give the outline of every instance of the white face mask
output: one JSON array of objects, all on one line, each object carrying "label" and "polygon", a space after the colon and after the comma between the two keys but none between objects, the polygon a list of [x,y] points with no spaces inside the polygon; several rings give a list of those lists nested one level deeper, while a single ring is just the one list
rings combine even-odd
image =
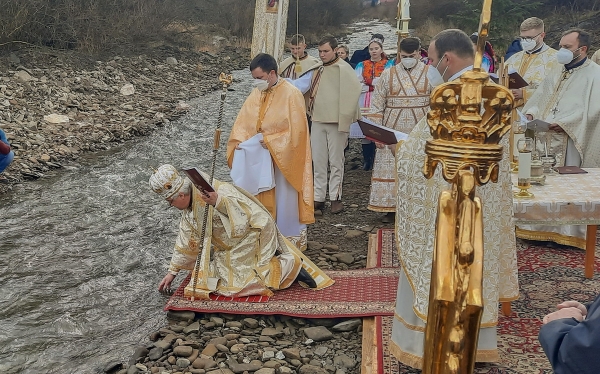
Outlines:
[{"label": "white face mask", "polygon": [[436,66],[437,67],[429,66],[427,73],[427,78],[429,82],[432,87],[436,87],[446,82],[443,77],[443,76],[446,72],[448,68],[448,65],[445,69],[443,74],[439,73],[438,67],[441,62],[443,58],[444,57],[442,57]]},{"label": "white face mask", "polygon": [[417,58],[407,57],[406,58],[402,58],[401,61],[402,65],[407,69],[411,69],[416,66],[417,62]]},{"label": "white face mask", "polygon": [[259,79],[254,79],[253,83],[254,87],[255,87],[261,91],[266,91],[269,87],[269,83],[267,80]]},{"label": "white face mask", "polygon": [[531,39],[524,39],[526,40],[521,40],[520,43],[523,50],[527,52],[531,51],[537,46],[537,42],[535,40]]},{"label": "white face mask", "polygon": [[[558,63],[565,65],[568,64],[581,55],[581,54],[575,57],[573,51],[570,50],[565,48],[561,48],[557,53],[556,56]],[[576,50],[576,51],[580,49],[581,47],[577,49]]]}]

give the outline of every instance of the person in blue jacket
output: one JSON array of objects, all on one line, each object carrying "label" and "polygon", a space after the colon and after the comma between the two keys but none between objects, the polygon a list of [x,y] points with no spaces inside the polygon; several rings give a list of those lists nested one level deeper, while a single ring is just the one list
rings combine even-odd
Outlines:
[{"label": "person in blue jacket", "polygon": [[545,316],[539,334],[539,340],[556,374],[595,374],[600,372],[600,294],[592,303],[585,305],[576,301],[565,301],[557,306],[558,310]]},{"label": "person in blue jacket", "polygon": [[[13,160],[14,158],[14,153],[11,149],[10,145],[7,139],[6,135],[2,129],[0,129],[0,174],[4,171]],[[1,175],[0,176],[0,182],[6,182],[6,178]]]}]

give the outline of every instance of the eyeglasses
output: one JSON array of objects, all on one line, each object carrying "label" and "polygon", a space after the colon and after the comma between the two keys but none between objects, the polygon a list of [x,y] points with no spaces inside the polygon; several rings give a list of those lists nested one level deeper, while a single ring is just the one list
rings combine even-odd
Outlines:
[{"label": "eyeglasses", "polygon": [[532,37],[522,37],[520,36],[516,39],[523,41],[533,41],[544,32],[541,32],[536,35]]}]

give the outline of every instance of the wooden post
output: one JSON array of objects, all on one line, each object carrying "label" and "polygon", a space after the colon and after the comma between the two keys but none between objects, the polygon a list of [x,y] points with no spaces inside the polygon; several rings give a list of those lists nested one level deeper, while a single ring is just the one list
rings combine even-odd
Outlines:
[{"label": "wooden post", "polygon": [[267,53],[273,56],[277,62],[281,61],[284,50],[286,35],[289,0],[256,0],[251,52],[251,59],[260,53]]},{"label": "wooden post", "polygon": [[592,279],[594,275],[595,255],[595,250],[597,229],[597,225],[588,225],[586,232],[586,241],[585,264],[585,277],[588,279]]}]

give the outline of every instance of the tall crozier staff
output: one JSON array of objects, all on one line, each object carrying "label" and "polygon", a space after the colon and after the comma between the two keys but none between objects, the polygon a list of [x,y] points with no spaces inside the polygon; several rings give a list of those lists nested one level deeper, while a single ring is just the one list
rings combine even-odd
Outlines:
[{"label": "tall crozier staff", "polygon": [[426,157],[423,171],[427,179],[433,177],[437,166],[441,166],[443,178],[452,185],[452,190],[443,191],[439,194],[435,243],[432,267],[428,314],[425,335],[425,348],[423,374],[472,374],[474,369],[481,318],[483,313],[483,267],[484,251],[482,202],[476,195],[476,187],[492,182],[497,182],[500,171],[499,163],[503,156],[503,147],[499,143],[503,135],[510,131],[514,98],[508,88],[490,82],[489,74],[481,68],[483,54],[490,21],[492,0],[484,0],[480,23],[479,36],[473,70],[465,72],[458,81],[449,82],[436,87],[431,95],[431,107],[427,119],[433,139],[426,141]]},{"label": "tall crozier staff", "polygon": [[[200,236],[200,243],[202,243],[202,249],[198,254],[192,274],[191,285],[191,291],[188,284],[184,291],[184,295],[194,301],[197,295],[204,299],[208,297],[208,293],[198,293],[196,288],[199,276],[200,278],[200,287],[204,290],[209,289],[208,284],[208,266],[210,259],[210,240],[207,240],[207,224],[209,215],[212,217],[214,206],[206,204],[203,217]],[[233,79],[231,74],[220,73],[219,80],[222,84],[222,88],[217,125],[215,130],[209,182],[212,186],[214,180],[214,176],[217,156],[220,145],[221,131],[223,119],[224,105],[228,88],[231,84]]]}]

